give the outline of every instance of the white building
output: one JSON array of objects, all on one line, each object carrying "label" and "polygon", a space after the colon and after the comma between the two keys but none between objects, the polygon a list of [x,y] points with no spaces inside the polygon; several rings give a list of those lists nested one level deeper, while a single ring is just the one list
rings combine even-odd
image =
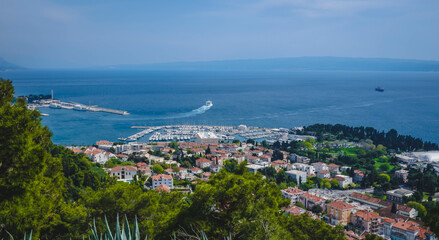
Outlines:
[{"label": "white building", "polygon": [[320,162],[315,162],[317,163],[312,163],[312,165],[315,169],[316,172],[323,171],[329,171],[329,170],[328,166],[324,163]]},{"label": "white building", "polygon": [[97,141],[96,144],[100,150],[101,149],[108,151],[113,147],[113,142],[111,142],[104,140],[100,140],[102,141]]},{"label": "white building", "polygon": [[315,168],[311,165],[300,163],[294,163],[293,165],[296,169],[300,171],[304,171],[308,173],[306,174],[315,174]]},{"label": "white building", "polygon": [[335,179],[339,182],[339,186],[340,188],[344,188],[349,185],[353,182],[351,177],[343,175],[337,175],[333,178]]},{"label": "white building", "polygon": [[297,184],[301,184],[306,182],[307,178],[307,173],[303,171],[293,170],[289,170],[291,171],[286,171],[287,176],[289,176],[293,178],[297,183]]},{"label": "white building", "polygon": [[113,168],[110,170],[110,174],[111,176],[115,176],[119,179],[118,180],[124,181],[128,180],[132,180],[133,178],[137,173],[137,168],[132,166],[118,166]]},{"label": "white building", "polygon": [[257,173],[258,171],[259,170],[265,168],[264,166],[253,164],[249,165],[247,165],[247,168],[249,172],[253,173]]},{"label": "white building", "polygon": [[318,171],[317,173],[317,177],[322,179],[329,178],[330,178],[330,172],[327,170],[321,170],[323,171]]},{"label": "white building", "polygon": [[154,189],[159,186],[161,185],[165,185],[169,187],[171,190],[173,187],[173,178],[169,175],[163,174],[159,174],[151,177],[152,179],[152,186]]},{"label": "white building", "polygon": [[197,142],[197,144],[218,144],[218,139],[219,139],[217,135],[216,135],[212,132],[200,132],[196,134]]},{"label": "white building", "polygon": [[289,187],[289,188],[282,190],[281,191],[283,197],[291,200],[291,204],[295,204],[297,202],[298,198],[298,196],[304,193],[304,192],[296,187],[295,188]]}]

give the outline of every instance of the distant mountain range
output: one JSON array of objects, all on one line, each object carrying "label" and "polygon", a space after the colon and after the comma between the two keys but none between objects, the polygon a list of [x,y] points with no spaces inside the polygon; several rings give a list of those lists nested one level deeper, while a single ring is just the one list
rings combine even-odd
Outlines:
[{"label": "distant mountain range", "polygon": [[[378,58],[356,58],[334,57],[296,57],[294,58],[251,59],[233,60],[203,61],[187,62],[153,63],[155,64],[131,64],[84,68],[84,70],[145,70],[168,71],[425,71],[439,71],[439,61],[402,59]],[[0,71],[23,70],[28,69],[9,62],[0,57]]]},{"label": "distant mountain range", "polygon": [[106,66],[99,69],[130,70],[181,70],[186,71],[195,70],[218,71],[281,71],[302,70],[339,71],[439,71],[439,61],[419,60],[392,59],[382,58],[355,58],[333,57],[298,57],[294,58],[253,59],[235,60],[210,61],[190,62],[181,62],[163,63],[136,65],[122,65]]},{"label": "distant mountain range", "polygon": [[0,57],[0,71],[18,70],[20,70],[25,69],[25,68],[9,62]]}]

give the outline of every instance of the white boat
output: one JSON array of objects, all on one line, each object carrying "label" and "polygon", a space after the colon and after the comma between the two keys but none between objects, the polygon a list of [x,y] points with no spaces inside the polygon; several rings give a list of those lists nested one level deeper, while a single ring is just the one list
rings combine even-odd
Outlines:
[{"label": "white boat", "polygon": [[49,107],[52,108],[54,108],[61,109],[61,105],[57,103],[51,103]]},{"label": "white boat", "polygon": [[207,102],[206,100],[205,106],[208,107],[212,107],[213,105],[212,101],[208,100]]},{"label": "white boat", "polygon": [[79,111],[86,111],[86,108],[80,105],[74,105],[73,109]]}]

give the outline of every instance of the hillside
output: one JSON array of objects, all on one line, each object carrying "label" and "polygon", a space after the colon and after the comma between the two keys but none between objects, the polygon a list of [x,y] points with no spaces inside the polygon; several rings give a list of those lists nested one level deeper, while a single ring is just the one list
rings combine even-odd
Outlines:
[{"label": "hillside", "polygon": [[24,69],[26,69],[22,67],[15,64],[9,62],[0,57],[0,71],[18,70]]}]

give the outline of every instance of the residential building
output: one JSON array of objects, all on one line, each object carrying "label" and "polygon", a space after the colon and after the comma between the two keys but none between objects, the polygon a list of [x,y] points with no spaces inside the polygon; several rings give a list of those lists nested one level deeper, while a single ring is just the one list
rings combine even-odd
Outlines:
[{"label": "residential building", "polygon": [[308,173],[306,174],[315,174],[315,168],[311,165],[300,163],[294,163],[293,165],[296,169],[300,171],[304,171]]},{"label": "residential building", "polygon": [[337,175],[333,178],[339,182],[339,188],[343,189],[344,188],[350,185],[351,183],[352,185],[352,178],[348,176],[342,175]]},{"label": "residential building", "polygon": [[352,211],[355,207],[351,205],[342,201],[336,201],[328,204],[327,205],[327,215],[329,218],[330,223],[334,225],[340,224],[344,226],[345,225],[346,225],[350,222],[351,218]]},{"label": "residential building", "polygon": [[164,174],[158,174],[151,177],[152,179],[152,187],[155,188],[161,185],[165,185],[171,189],[173,188],[173,180],[172,176]]},{"label": "residential building", "polygon": [[137,173],[137,168],[132,166],[116,166],[110,170],[110,174],[111,176],[115,176],[119,179],[117,180],[127,181],[127,180],[129,181],[133,179],[133,178]]},{"label": "residential building", "polygon": [[421,226],[420,224],[409,220],[408,221],[400,219],[395,219],[383,218],[382,230],[381,231],[385,238],[395,240],[435,240],[437,239],[433,233],[426,228]]},{"label": "residential building", "polygon": [[253,173],[257,173],[259,169],[260,170],[265,168],[265,167],[261,165],[251,164],[246,166],[248,167],[247,168],[249,172]]},{"label": "residential building", "polygon": [[315,162],[317,163],[312,163],[312,165],[315,169],[316,172],[323,171],[329,171],[329,170],[328,166],[324,163],[320,162]]},{"label": "residential building", "polygon": [[339,166],[335,164],[332,163],[327,165],[329,171],[332,176],[338,175],[340,173],[339,168]]},{"label": "residential building", "polygon": [[363,181],[364,175],[364,173],[362,171],[358,170],[354,170],[354,175],[353,179],[355,183],[359,183]]},{"label": "residential building", "polygon": [[403,198],[412,196],[414,192],[406,189],[399,188],[399,189],[390,190],[386,192],[386,198],[389,202],[390,201],[397,203],[404,204],[404,202]]},{"label": "residential building", "polygon": [[294,205],[290,206],[284,209],[285,211],[285,213],[290,214],[297,216],[302,214],[306,212],[307,211],[303,209]]},{"label": "residential building", "polygon": [[196,166],[202,169],[208,167],[210,167],[212,165],[212,161],[205,158],[200,158],[196,160]]},{"label": "residential building", "polygon": [[327,170],[322,170],[317,172],[317,177],[322,179],[326,178],[330,178],[330,172]]},{"label": "residential building", "polygon": [[378,214],[371,211],[361,210],[363,211],[358,211],[352,215],[351,219],[351,223],[358,229],[368,232],[372,234],[377,234],[379,230],[380,221],[381,219],[379,215]]},{"label": "residential building", "polygon": [[322,208],[323,212],[326,208],[325,204],[326,200],[318,196],[306,192],[304,193],[299,195],[297,201],[301,203],[305,206],[306,209],[311,210],[314,205],[318,205]]},{"label": "residential building", "polygon": [[291,204],[293,204],[297,202],[298,198],[298,196],[304,193],[305,192],[301,190],[296,187],[292,188],[293,187],[289,187],[289,188],[282,190],[281,191],[283,197],[291,200]]},{"label": "residential building", "polygon": [[289,157],[292,162],[294,162],[308,164],[310,163],[310,158],[303,156],[302,156],[292,153]]},{"label": "residential building", "polygon": [[398,215],[401,217],[411,218],[415,218],[418,214],[418,212],[413,208],[400,204],[396,204],[397,210],[396,214],[392,213],[391,214],[391,210],[393,203],[391,202],[375,198],[369,196],[354,192],[354,193],[350,194],[349,198],[354,201],[359,202],[372,208],[373,209],[377,210],[380,215],[383,216],[387,216]]},{"label": "residential building", "polygon": [[96,144],[99,149],[104,149],[102,150],[109,151],[113,146],[113,142],[111,142],[104,140],[100,140],[102,141],[97,141]]},{"label": "residential building", "polygon": [[203,172],[202,169],[201,169],[197,167],[194,167],[189,170],[194,174],[199,174]]},{"label": "residential building", "polygon": [[307,178],[307,173],[303,171],[293,170],[292,170],[284,172],[288,175],[286,176],[288,176],[292,177],[296,182],[297,184],[301,184],[306,182]]},{"label": "residential building", "polygon": [[162,184],[154,188],[158,191],[165,191],[169,192],[170,190],[170,188],[166,185]]}]

